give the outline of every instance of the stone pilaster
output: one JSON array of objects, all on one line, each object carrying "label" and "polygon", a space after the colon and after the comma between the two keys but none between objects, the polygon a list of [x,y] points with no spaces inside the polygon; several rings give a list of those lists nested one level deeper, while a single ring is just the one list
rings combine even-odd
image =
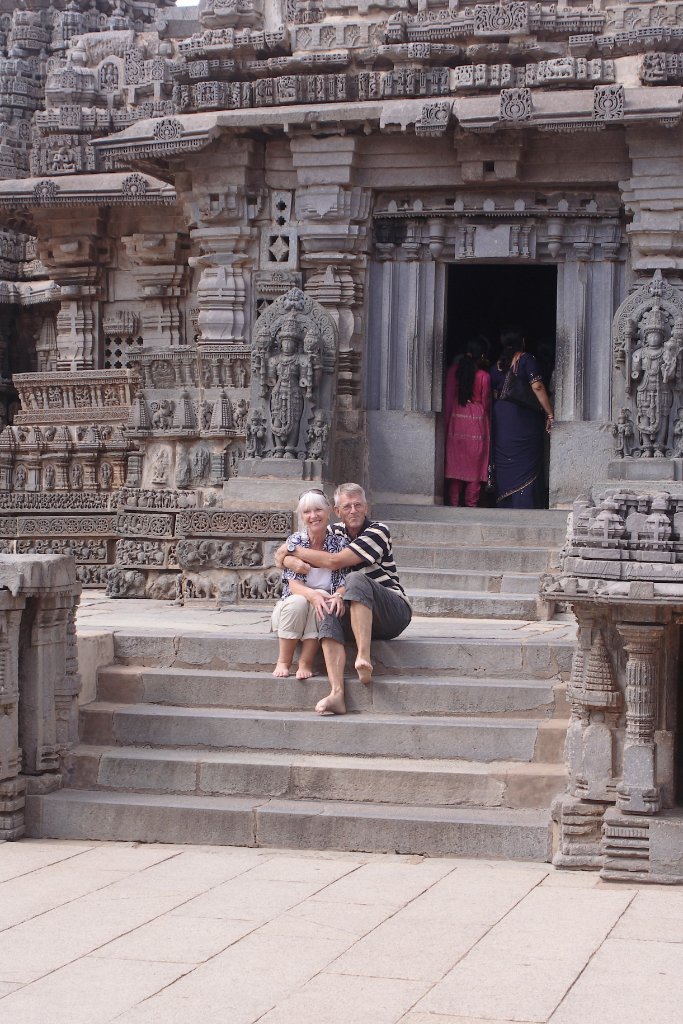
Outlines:
[{"label": "stone pilaster", "polygon": [[652,814],[658,812],[661,804],[660,791],[656,779],[656,758],[655,735],[659,681],[659,668],[665,627],[656,625],[634,625],[621,623],[617,626],[627,656],[626,669],[626,732],[623,757],[623,778],[618,787],[617,808],[628,813]]},{"label": "stone pilaster", "polygon": [[20,838],[24,833],[24,798],[26,783],[19,775],[21,769],[22,753],[19,747],[19,683],[17,667],[17,655],[19,644],[19,626],[23,599],[12,598],[6,591],[2,596],[0,607],[0,840],[10,840]]},{"label": "stone pilaster", "polygon": [[652,273],[655,269],[683,272],[683,182],[679,173],[683,155],[683,142],[679,131],[663,131],[650,127],[629,127],[626,131],[626,141],[631,159],[632,173],[630,180],[623,184],[623,199],[626,210],[633,218],[626,228],[631,254],[631,265],[635,272]]},{"label": "stone pilaster", "polygon": [[39,258],[61,290],[61,304],[56,320],[57,369],[62,370],[76,370],[91,369],[97,366],[98,360],[101,289],[102,241],[105,232],[101,213],[96,210],[80,209],[76,218],[71,211],[45,213],[39,224],[38,251]]},{"label": "stone pilaster", "polygon": [[160,232],[144,231],[125,236],[121,240],[132,266],[144,304],[141,320],[141,329],[145,346],[150,349],[174,347],[182,344],[180,298],[184,292],[185,266],[183,262],[182,240],[178,232]]}]

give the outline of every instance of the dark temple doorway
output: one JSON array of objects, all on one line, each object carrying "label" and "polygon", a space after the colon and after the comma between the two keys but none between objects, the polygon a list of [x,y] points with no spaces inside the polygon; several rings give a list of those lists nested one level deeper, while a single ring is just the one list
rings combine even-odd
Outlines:
[{"label": "dark temple doorway", "polygon": [[[500,352],[500,334],[506,330],[520,330],[525,337],[526,349],[536,357],[552,402],[554,398],[554,379],[557,308],[557,268],[553,265],[524,266],[507,264],[455,264],[448,267],[444,371],[464,350],[469,339],[478,338],[487,350],[489,363],[494,363]],[[482,488],[479,505],[495,505],[495,499]],[[545,492],[547,500],[549,444],[546,440],[545,463]]]},{"label": "dark temple doorway", "polygon": [[557,292],[557,268],[553,266],[528,266],[492,264],[463,266],[458,264],[449,266],[447,292],[447,329],[445,349],[447,366],[462,349],[469,338],[482,336],[489,342],[491,362],[495,361],[499,352],[499,339],[501,331],[511,328],[520,328],[526,337],[526,348],[538,358],[548,386],[554,368],[555,353]]}]

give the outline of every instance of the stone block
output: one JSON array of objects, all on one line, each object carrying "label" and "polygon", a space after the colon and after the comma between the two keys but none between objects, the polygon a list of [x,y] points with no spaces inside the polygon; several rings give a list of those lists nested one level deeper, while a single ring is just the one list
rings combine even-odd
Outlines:
[{"label": "stone block", "polygon": [[575,499],[578,494],[589,492],[594,483],[609,477],[608,467],[613,458],[614,439],[607,423],[595,421],[556,422],[553,428],[551,439],[550,484],[549,500],[551,507],[560,506],[568,507]]}]

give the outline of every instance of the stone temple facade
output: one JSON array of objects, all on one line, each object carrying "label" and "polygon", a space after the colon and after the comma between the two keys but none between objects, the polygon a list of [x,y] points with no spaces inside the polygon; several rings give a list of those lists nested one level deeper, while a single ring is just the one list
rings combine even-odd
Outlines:
[{"label": "stone temple facade", "polygon": [[675,492],[683,483],[683,135],[683,13],[675,3],[462,3],[457,0],[206,0],[191,9],[138,0],[0,0],[0,471],[0,544],[7,553],[74,553],[82,585],[107,586],[110,595],[260,601],[278,592],[271,551],[290,526],[293,501],[307,481],[362,480],[384,502],[439,503],[443,490],[441,392],[445,364],[469,332],[494,334],[510,318],[524,324],[551,372],[557,423],[549,450],[549,504],[562,505],[607,482],[653,483]]}]

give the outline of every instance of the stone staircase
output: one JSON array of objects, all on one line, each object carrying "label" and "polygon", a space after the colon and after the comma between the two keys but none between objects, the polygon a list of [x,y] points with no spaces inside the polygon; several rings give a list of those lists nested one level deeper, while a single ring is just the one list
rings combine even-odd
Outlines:
[{"label": "stone staircase", "polygon": [[95,700],[81,708],[80,741],[67,760],[63,790],[27,796],[28,834],[45,837],[318,848],[548,860],[551,846],[550,803],[566,784],[563,750],[568,715],[564,695],[573,651],[574,627],[568,617],[538,623],[547,612],[535,599],[539,578],[553,563],[564,539],[566,512],[502,513],[497,511],[393,506],[374,511],[391,526],[401,576],[412,598],[416,616],[406,633],[395,641],[374,644],[375,682],[366,689],[349,675],[347,716],[319,718],[311,710],[328,689],[323,676],[303,682],[272,678],[277,641],[267,633],[268,611],[262,607],[220,612],[174,608],[160,602],[109,602],[113,662],[98,669]]},{"label": "stone staircase", "polygon": [[466,623],[453,620],[417,619],[399,640],[372,645],[377,677],[370,688],[349,682],[347,716],[319,718],[310,710],[327,689],[323,678],[275,680],[270,674],[276,651],[275,638],[239,632],[239,612],[233,612],[233,625],[223,634],[168,627],[161,617],[159,631],[127,628],[113,630],[114,663],[99,670],[96,699],[81,709],[81,742],[68,758],[65,789],[27,797],[28,834],[43,837],[358,850],[548,860],[550,853],[550,802],[565,786],[563,747],[566,725],[564,690],[573,648],[571,623]]},{"label": "stone staircase", "polygon": [[531,620],[549,618],[554,610],[538,598],[540,576],[555,566],[565,538],[567,511],[558,510],[527,512],[423,506],[394,505],[373,507],[373,515],[389,525],[402,581],[410,596],[415,613],[419,615]]}]

